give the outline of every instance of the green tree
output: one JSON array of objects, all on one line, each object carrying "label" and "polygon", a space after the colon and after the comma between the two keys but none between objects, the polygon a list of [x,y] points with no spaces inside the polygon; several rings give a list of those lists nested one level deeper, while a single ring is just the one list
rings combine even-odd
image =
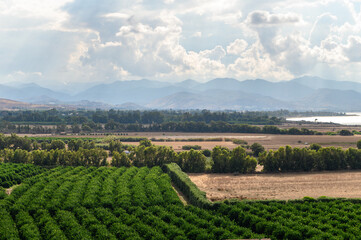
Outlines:
[{"label": "green tree", "polygon": [[229,172],[234,172],[245,173],[247,172],[246,159],[247,154],[245,149],[239,146],[232,150],[230,158],[230,163]]},{"label": "green tree", "polygon": [[50,145],[49,149],[54,149],[52,150],[61,149],[65,149],[65,143],[61,140],[53,140]]},{"label": "green tree", "polygon": [[124,152],[120,153],[115,151],[113,154],[111,165],[115,167],[120,167],[124,166],[125,167],[129,167],[131,166],[131,162],[128,156]]},{"label": "green tree", "polygon": [[251,148],[252,152],[253,150],[253,155],[257,157],[258,157],[261,152],[265,151],[264,147],[261,144],[257,143],[253,143],[250,148]]},{"label": "green tree", "polygon": [[221,147],[222,146],[217,146],[213,148],[212,155],[213,164],[212,168],[212,172],[219,173],[224,173],[229,171],[230,167],[230,153],[229,149]]},{"label": "green tree", "polygon": [[310,146],[310,149],[313,150],[317,151],[322,148],[322,146],[316,143],[312,143]]},{"label": "green tree", "polygon": [[141,140],[139,143],[139,145],[143,146],[148,147],[152,146],[152,142],[148,139],[143,139],[145,140]]}]

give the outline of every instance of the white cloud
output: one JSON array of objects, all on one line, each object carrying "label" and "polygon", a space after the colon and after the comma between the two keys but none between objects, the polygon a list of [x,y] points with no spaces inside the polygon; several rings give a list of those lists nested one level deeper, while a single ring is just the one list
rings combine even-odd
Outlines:
[{"label": "white cloud", "polygon": [[120,79],[130,79],[147,78],[165,80],[181,80],[187,78],[205,80],[216,77],[263,78],[274,80],[282,80],[305,74],[327,76],[331,74],[352,80],[361,78],[361,73],[356,69],[360,66],[361,56],[361,19],[360,4],[350,0],[330,0],[312,1],[281,0],[269,1],[234,0],[226,1],[186,0],[182,1],[172,0],[151,1],[147,0],[105,0],[61,0],[57,1],[37,0],[0,1],[0,76],[13,81],[84,81],[112,81]]},{"label": "white cloud", "polygon": [[253,26],[268,26],[286,24],[292,24],[297,23],[301,21],[301,17],[297,14],[292,13],[282,14],[274,14],[270,13],[267,11],[255,11],[250,13],[247,17],[247,23]]},{"label": "white cloud", "polygon": [[234,42],[230,43],[227,47],[227,52],[228,54],[239,55],[247,48],[248,44],[245,40],[241,39],[236,39]]},{"label": "white cloud", "polygon": [[347,58],[352,62],[361,62],[361,37],[357,36],[349,36],[347,44],[343,47],[343,51]]}]

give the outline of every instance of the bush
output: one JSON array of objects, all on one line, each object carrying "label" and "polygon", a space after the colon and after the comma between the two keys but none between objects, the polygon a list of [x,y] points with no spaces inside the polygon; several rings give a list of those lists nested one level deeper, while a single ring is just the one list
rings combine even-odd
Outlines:
[{"label": "bush", "polygon": [[197,150],[201,150],[201,146],[197,145],[186,145],[182,146],[182,149],[185,150],[192,150],[190,149]]},{"label": "bush", "polygon": [[342,130],[338,133],[342,136],[351,136],[354,134],[350,131],[345,129]]},{"label": "bush", "polygon": [[247,141],[240,139],[234,139],[231,141],[235,144],[242,145],[247,145],[248,144]]}]

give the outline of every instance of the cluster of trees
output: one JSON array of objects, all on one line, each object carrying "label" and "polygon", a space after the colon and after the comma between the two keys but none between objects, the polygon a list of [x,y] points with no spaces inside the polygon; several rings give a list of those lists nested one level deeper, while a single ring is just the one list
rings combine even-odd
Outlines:
[{"label": "cluster of trees", "polygon": [[29,163],[44,166],[96,166],[96,167],[108,165],[107,159],[108,155],[106,151],[102,149],[97,148],[93,149],[80,149],[77,151],[69,151],[64,149],[48,150],[38,150],[28,151],[20,149],[12,150],[14,149],[5,149],[0,151],[0,161],[7,163]]},{"label": "cluster of trees", "polygon": [[[322,133],[304,128],[299,129],[294,127],[289,129],[282,129],[276,126],[270,125],[266,125],[262,127],[247,124],[231,123],[223,121],[212,121],[208,123],[204,122],[189,121],[175,122],[152,123],[148,124],[138,123],[121,123],[110,120],[104,124],[99,124],[89,123],[80,125],[74,124],[69,127],[65,124],[61,124],[50,126],[31,125],[26,125],[7,123],[2,122],[0,125],[0,131],[8,133],[31,133],[35,134],[46,133],[56,133],[60,134],[69,133],[85,133],[83,134],[98,132],[147,132],[151,131],[156,132],[219,132],[244,133],[255,133],[278,134],[301,135],[320,135]],[[342,135],[344,132],[340,132]]]},{"label": "cluster of trees", "polygon": [[312,145],[311,148],[293,148],[289,146],[281,147],[275,151],[270,150],[270,151],[261,153],[258,160],[260,164],[264,166],[264,172],[278,172],[301,171],[316,171],[331,170],[354,169],[361,169],[361,150],[359,149],[351,148],[344,150],[340,148],[328,147],[323,148],[318,145]]},{"label": "cluster of trees", "polygon": [[228,173],[232,172],[245,173],[250,173],[255,171],[257,164],[257,160],[253,157],[252,157],[247,154],[245,149],[239,146],[231,151],[227,148],[218,146],[214,148],[213,147],[212,156],[213,163],[212,168],[212,172],[219,173]]},{"label": "cluster of trees", "polygon": [[68,145],[68,149],[71,151],[76,151],[80,149],[92,149],[97,148],[94,141],[72,138],[68,141],[64,141],[60,139],[44,140],[37,140],[31,139],[27,137],[20,137],[15,134],[11,134],[10,136],[6,136],[0,133],[0,150],[7,149],[14,149],[12,150],[20,149],[28,151],[37,150],[59,150],[66,149],[66,142]]}]

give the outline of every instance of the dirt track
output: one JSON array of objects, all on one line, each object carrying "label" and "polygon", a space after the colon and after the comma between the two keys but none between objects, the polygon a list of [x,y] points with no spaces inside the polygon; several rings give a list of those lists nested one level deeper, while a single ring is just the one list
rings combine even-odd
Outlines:
[{"label": "dirt track", "polygon": [[284,200],[291,199],[298,199],[307,196],[316,198],[321,196],[353,198],[361,198],[361,171],[354,171],[350,172],[342,171],[336,172],[308,173],[263,174],[243,175],[236,176],[229,174],[190,174],[191,179],[201,190],[206,192],[208,198],[212,201],[234,198],[243,199],[280,199]]}]

